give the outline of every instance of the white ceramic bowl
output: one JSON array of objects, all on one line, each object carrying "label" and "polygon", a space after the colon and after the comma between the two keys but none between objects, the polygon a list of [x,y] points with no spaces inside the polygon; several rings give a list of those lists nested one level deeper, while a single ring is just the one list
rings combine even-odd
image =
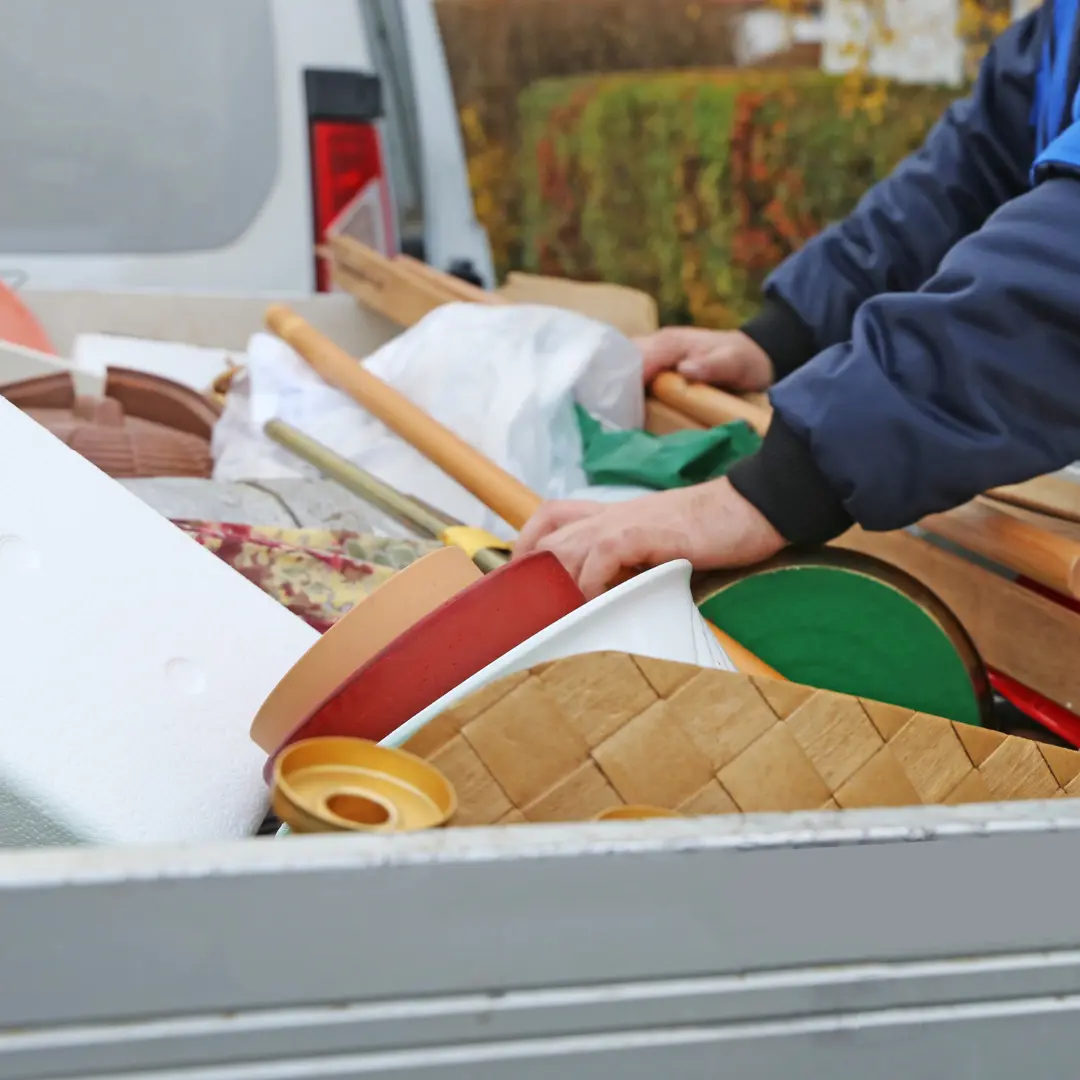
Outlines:
[{"label": "white ceramic bowl", "polygon": [[624,652],[654,659],[680,662],[717,670],[735,670],[695,606],[690,589],[691,563],[678,559],[637,576],[569,614],[498,659],[395,730],[382,743],[388,746],[401,746],[433,719],[491,682],[539,664],[577,655],[607,651]]}]

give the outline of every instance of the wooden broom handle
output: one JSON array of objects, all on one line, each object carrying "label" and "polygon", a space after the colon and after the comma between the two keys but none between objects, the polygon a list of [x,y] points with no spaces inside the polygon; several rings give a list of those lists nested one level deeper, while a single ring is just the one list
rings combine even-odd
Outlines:
[{"label": "wooden broom handle", "polygon": [[275,304],[266,313],[266,326],[296,351],[324,381],[345,393],[450,476],[515,529],[520,529],[542,503],[536,494],[360,364],[344,350],[285,306]]},{"label": "wooden broom handle", "polygon": [[986,494],[993,499],[1063,520],[1080,524],[1080,484],[1054,475],[1049,475],[1030,480],[1019,484],[996,488]]},{"label": "wooden broom handle", "polygon": [[[520,530],[542,503],[541,498],[376,376],[368,371],[345,351],[284,305],[273,305],[266,313],[267,328],[292,347],[323,380],[345,393],[459,483],[515,529]],[[779,679],[776,672],[714,626],[712,631],[741,673]]]},{"label": "wooden broom handle", "polygon": [[763,661],[712,623],[705,619],[707,626],[736,668],[742,674],[767,678],[780,681],[788,681],[784,676]]}]

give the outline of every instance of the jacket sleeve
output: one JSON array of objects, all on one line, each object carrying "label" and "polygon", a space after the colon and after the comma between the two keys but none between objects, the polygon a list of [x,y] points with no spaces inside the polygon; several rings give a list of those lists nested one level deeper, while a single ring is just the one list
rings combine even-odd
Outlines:
[{"label": "jacket sleeve", "polygon": [[1064,160],[1042,165],[1038,185],[1001,208],[981,229],[956,245],[930,280],[915,292],[884,294],[864,303],[855,317],[851,340],[825,350],[773,390],[774,420],[759,452],[734,468],[731,481],[792,544],[818,543],[835,537],[854,521],[873,531],[904,527],[926,515],[956,506],[995,486],[1018,482],[1059,468],[1080,457],[1080,170]]},{"label": "jacket sleeve", "polygon": [[771,356],[778,381],[826,347],[849,339],[856,309],[874,295],[918,289],[935,271],[944,255],[961,239],[980,228],[994,210],[1027,189],[1027,173],[1034,154],[1034,133],[1031,121],[1035,83],[1048,14],[1046,6],[1011,27],[995,43],[983,63],[972,96],[953,104],[929,135],[923,147],[867,193],[850,216],[819,234],[781,265],[765,283],[765,305],[742,329]]}]

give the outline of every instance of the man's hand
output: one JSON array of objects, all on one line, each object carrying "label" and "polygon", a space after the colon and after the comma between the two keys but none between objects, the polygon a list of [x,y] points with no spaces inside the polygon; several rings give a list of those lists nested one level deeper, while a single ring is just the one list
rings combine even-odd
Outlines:
[{"label": "man's hand", "polygon": [[709,383],[736,392],[756,392],[766,390],[775,379],[771,359],[755,342],[739,331],[717,331],[688,327],[669,327],[635,341],[644,357],[644,381],[647,386],[661,371],[674,370],[690,380]]},{"label": "man's hand", "polygon": [[574,578],[588,600],[595,598],[626,572],[654,566],[685,557],[699,570],[751,565],[770,557],[785,547],[785,541],[752,505],[740,496],[725,478],[693,487],[653,494],[620,503],[556,502],[544,504],[528,522],[515,545],[515,559],[543,549],[553,552]]}]

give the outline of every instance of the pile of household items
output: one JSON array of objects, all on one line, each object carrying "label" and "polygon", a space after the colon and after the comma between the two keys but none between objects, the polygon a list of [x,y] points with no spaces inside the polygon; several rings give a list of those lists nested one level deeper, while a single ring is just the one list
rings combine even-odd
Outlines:
[{"label": "pile of household items", "polygon": [[[0,345],[0,449],[8,465],[0,514],[0,577],[9,613],[51,603],[48,641],[4,623],[5,672],[0,745],[0,844],[214,840],[271,830],[391,832],[439,827],[1048,798],[1080,793],[1080,676],[1068,662],[1080,622],[1080,484],[1065,474],[997,491],[902,534],[850,533],[817,553],[788,554],[748,571],[696,575],[683,561],[644,571],[588,603],[567,571],[547,552],[510,562],[513,537],[545,497],[621,498],[716,477],[756,446],[769,421],[769,405],[661,374],[643,400],[636,335],[656,328],[656,305],[632,291],[518,276],[491,294],[407,258],[389,259],[341,237],[325,253],[340,287],[403,330],[362,363],[290,309],[275,305],[243,354],[166,342],[83,334],[67,359],[56,357],[36,327],[29,346]],[[78,594],[58,599],[49,581],[73,562],[82,569]],[[59,708],[40,688],[61,683],[78,708]]]}]

